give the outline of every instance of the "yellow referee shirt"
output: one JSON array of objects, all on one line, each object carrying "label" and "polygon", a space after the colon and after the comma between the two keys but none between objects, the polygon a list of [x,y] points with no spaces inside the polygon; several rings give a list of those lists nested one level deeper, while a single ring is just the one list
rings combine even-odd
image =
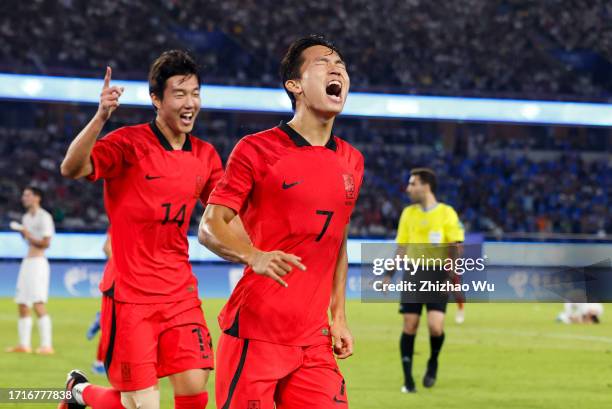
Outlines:
[{"label": "yellow referee shirt", "polygon": [[443,258],[448,257],[448,249],[444,246],[441,248],[435,248],[440,244],[445,244],[459,242],[463,242],[465,234],[464,229],[454,209],[450,206],[446,204],[438,202],[432,209],[425,210],[418,204],[411,205],[405,208],[402,213],[399,222],[396,243],[400,245],[410,244],[406,249],[406,255],[412,258],[417,258],[423,256],[427,258]]}]

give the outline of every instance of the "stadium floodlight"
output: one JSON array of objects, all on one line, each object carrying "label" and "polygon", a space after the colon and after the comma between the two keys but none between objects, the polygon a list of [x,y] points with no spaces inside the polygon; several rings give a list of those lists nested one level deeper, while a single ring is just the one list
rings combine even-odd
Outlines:
[{"label": "stadium floodlight", "polygon": [[[504,99],[425,96],[353,92],[349,95],[343,114],[350,116],[392,118],[524,123],[596,126],[612,126],[612,108],[611,104]],[[24,75],[0,73],[0,99],[68,102],[75,103],[97,103],[102,79]],[[271,88],[202,85],[202,108],[213,110],[282,113],[291,112],[291,104],[284,90]],[[121,99],[122,105],[151,106],[147,82],[113,80],[113,85],[123,86],[125,91]]]}]

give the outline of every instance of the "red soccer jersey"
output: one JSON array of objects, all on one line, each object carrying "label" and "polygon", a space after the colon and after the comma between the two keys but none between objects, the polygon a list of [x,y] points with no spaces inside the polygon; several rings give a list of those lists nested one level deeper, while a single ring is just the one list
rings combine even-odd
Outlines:
[{"label": "red soccer jersey", "polygon": [[114,298],[119,301],[134,303],[160,303],[171,302],[197,296],[197,278],[193,275],[188,258],[187,232],[191,215],[198,198],[204,203],[223,173],[219,155],[211,145],[190,135],[186,139],[182,150],[174,150],[154,122],[120,128],[97,141],[91,154],[94,171],[88,178],[93,181],[103,178],[105,182],[104,199],[111,226],[113,260],[115,269]]},{"label": "red soccer jersey", "polygon": [[363,176],[363,157],[359,151],[343,140],[332,135],[326,146],[312,146],[290,126],[282,123],[278,127],[245,137],[236,145],[229,159],[225,174],[209,198],[208,203],[227,206],[238,212],[254,246],[264,251],[279,250],[299,256],[308,270],[294,269],[284,277],[289,287],[283,287],[270,278],[256,274],[248,267],[219,316],[220,325],[223,330],[242,338],[255,339],[287,345],[312,345],[328,335],[328,320],[327,316],[336,264],[345,229],[357,199]]}]

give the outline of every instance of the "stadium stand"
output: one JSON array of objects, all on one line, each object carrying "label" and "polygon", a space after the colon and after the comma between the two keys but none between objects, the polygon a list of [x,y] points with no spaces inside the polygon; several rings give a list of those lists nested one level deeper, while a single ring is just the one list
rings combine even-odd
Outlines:
[{"label": "stadium stand", "polygon": [[[606,0],[559,0],[535,2],[471,0],[441,3],[418,0],[369,2],[364,0],[331,2],[319,0],[295,3],[288,7],[271,0],[258,1],[214,0],[208,2],[164,0],[153,1],[125,0],[115,2],[41,1],[0,4],[0,33],[4,40],[0,45],[0,70],[22,73],[75,74],[97,77],[105,65],[110,64],[123,79],[143,79],[148,69],[142,61],[152,61],[163,48],[188,47],[195,51],[205,68],[207,83],[278,86],[277,71],[281,53],[296,36],[322,30],[341,47],[349,64],[354,89],[383,90],[404,93],[419,93],[512,96],[535,98],[603,100],[609,98],[612,87],[612,5]],[[132,25],[134,15],[147,15],[147,20]],[[108,30],[108,21],[113,21],[112,32]],[[385,18],[371,19],[373,13]]]},{"label": "stadium stand", "polygon": [[[471,0],[439,3],[418,0],[371,2],[363,0],[330,3],[320,0],[298,3],[286,7],[271,1],[212,0],[204,4],[193,0],[123,0],[115,2],[41,1],[0,4],[0,67],[5,72],[100,77],[104,66],[112,65],[115,78],[143,80],[149,67],[142,64],[155,58],[161,49],[190,47],[203,65],[206,83],[279,86],[277,73],[279,57],[293,37],[327,28],[325,33],[340,46],[349,64],[353,90],[370,90],[387,92],[604,101],[609,98],[612,87],[612,4],[605,0],[532,2]],[[612,145],[610,129],[537,126],[419,122],[340,118],[335,132],[360,147],[366,158],[366,179],[351,227],[351,236],[393,236],[397,219],[407,199],[403,191],[412,166],[432,165],[441,176],[439,197],[457,207],[467,229],[497,236],[507,233],[564,233],[605,235],[612,232],[612,221],[608,209],[612,203],[612,164],[608,158]],[[101,199],[101,185],[62,180],[57,169],[68,143],[93,112],[92,106],[0,102],[0,229],[20,213],[19,191],[30,182],[44,188],[59,230],[102,230],[107,222]],[[196,133],[214,144],[225,160],[238,137],[276,125],[281,116],[216,113],[201,113]],[[145,109],[121,108],[108,128],[151,120],[152,112]],[[146,21],[130,24],[133,15],[147,15]],[[385,18],[372,19],[373,7]],[[113,21],[113,32],[107,31],[108,21]]]},{"label": "stadium stand", "polygon": [[[436,169],[442,182],[438,197],[456,207],[468,231],[481,232],[496,236],[506,233],[564,233],[604,235],[612,231],[612,221],[608,210],[612,204],[612,163],[608,160],[612,147],[612,135],[608,129],[488,124],[461,124],[341,118],[335,132],[360,148],[366,159],[366,176],[360,199],[351,224],[351,236],[394,236],[398,216],[408,200],[404,192],[411,167],[428,165]],[[59,230],[103,230],[107,222],[102,203],[101,185],[67,180],[60,176],[58,158],[62,158],[69,140],[93,112],[92,106],[1,102],[0,107],[0,200],[1,227],[6,228],[10,220],[16,219],[21,209],[19,201],[21,188],[32,183],[47,191],[47,205],[53,214]],[[201,112],[195,134],[214,144],[225,161],[237,140],[246,134],[277,125],[282,116]],[[109,130],[125,124],[150,121],[152,110],[123,107],[112,117]],[[192,219],[192,230],[197,226],[200,208]]]}]

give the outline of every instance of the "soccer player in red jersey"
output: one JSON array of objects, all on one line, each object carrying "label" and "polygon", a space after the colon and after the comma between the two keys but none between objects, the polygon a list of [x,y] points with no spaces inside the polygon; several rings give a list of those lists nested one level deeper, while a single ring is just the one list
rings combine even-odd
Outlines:
[{"label": "soccer player in red jersey", "polygon": [[[359,151],[332,133],[333,120],[342,111],[349,89],[349,77],[343,59],[337,48],[322,37],[311,36],[294,41],[281,63],[281,78],[295,110],[293,119],[274,128],[244,137],[235,147],[229,159],[225,174],[211,195],[200,226],[199,239],[209,249],[228,260],[245,264],[245,272],[219,316],[222,332],[217,351],[216,402],[219,409],[255,409],[348,408],[346,386],[333,355],[343,360],[353,353],[353,338],[348,328],[345,313],[345,289],[348,266],[346,244],[349,220],[359,193],[363,175],[363,157]],[[236,236],[228,226],[237,213],[240,217],[253,244]]]},{"label": "soccer player in red jersey", "polygon": [[191,215],[197,200],[205,201],[223,173],[219,155],[211,145],[190,135],[200,108],[200,77],[197,65],[189,54],[178,50],[166,51],[152,64],[149,74],[149,90],[157,116],[152,122],[120,128],[97,140],[103,126],[118,106],[123,89],[110,85],[111,69],[107,68],[98,110],[95,116],[71,143],[61,167],[62,175],[73,178],[104,179],[104,201],[111,224],[113,263],[116,269],[113,286],[105,292],[112,302],[104,302],[102,316],[110,321],[103,330],[109,329],[105,363],[109,380],[113,388],[104,388],[89,384],[81,371],[71,371],[65,388],[71,391],[76,400],[61,402],[61,408],[82,408],[86,405],[96,408],[159,409],[158,378],[169,376],[175,395],[175,408],[187,409],[204,408],[207,403],[206,381],[213,366],[212,346],[198,295],[197,282],[188,259],[187,231]]}]

